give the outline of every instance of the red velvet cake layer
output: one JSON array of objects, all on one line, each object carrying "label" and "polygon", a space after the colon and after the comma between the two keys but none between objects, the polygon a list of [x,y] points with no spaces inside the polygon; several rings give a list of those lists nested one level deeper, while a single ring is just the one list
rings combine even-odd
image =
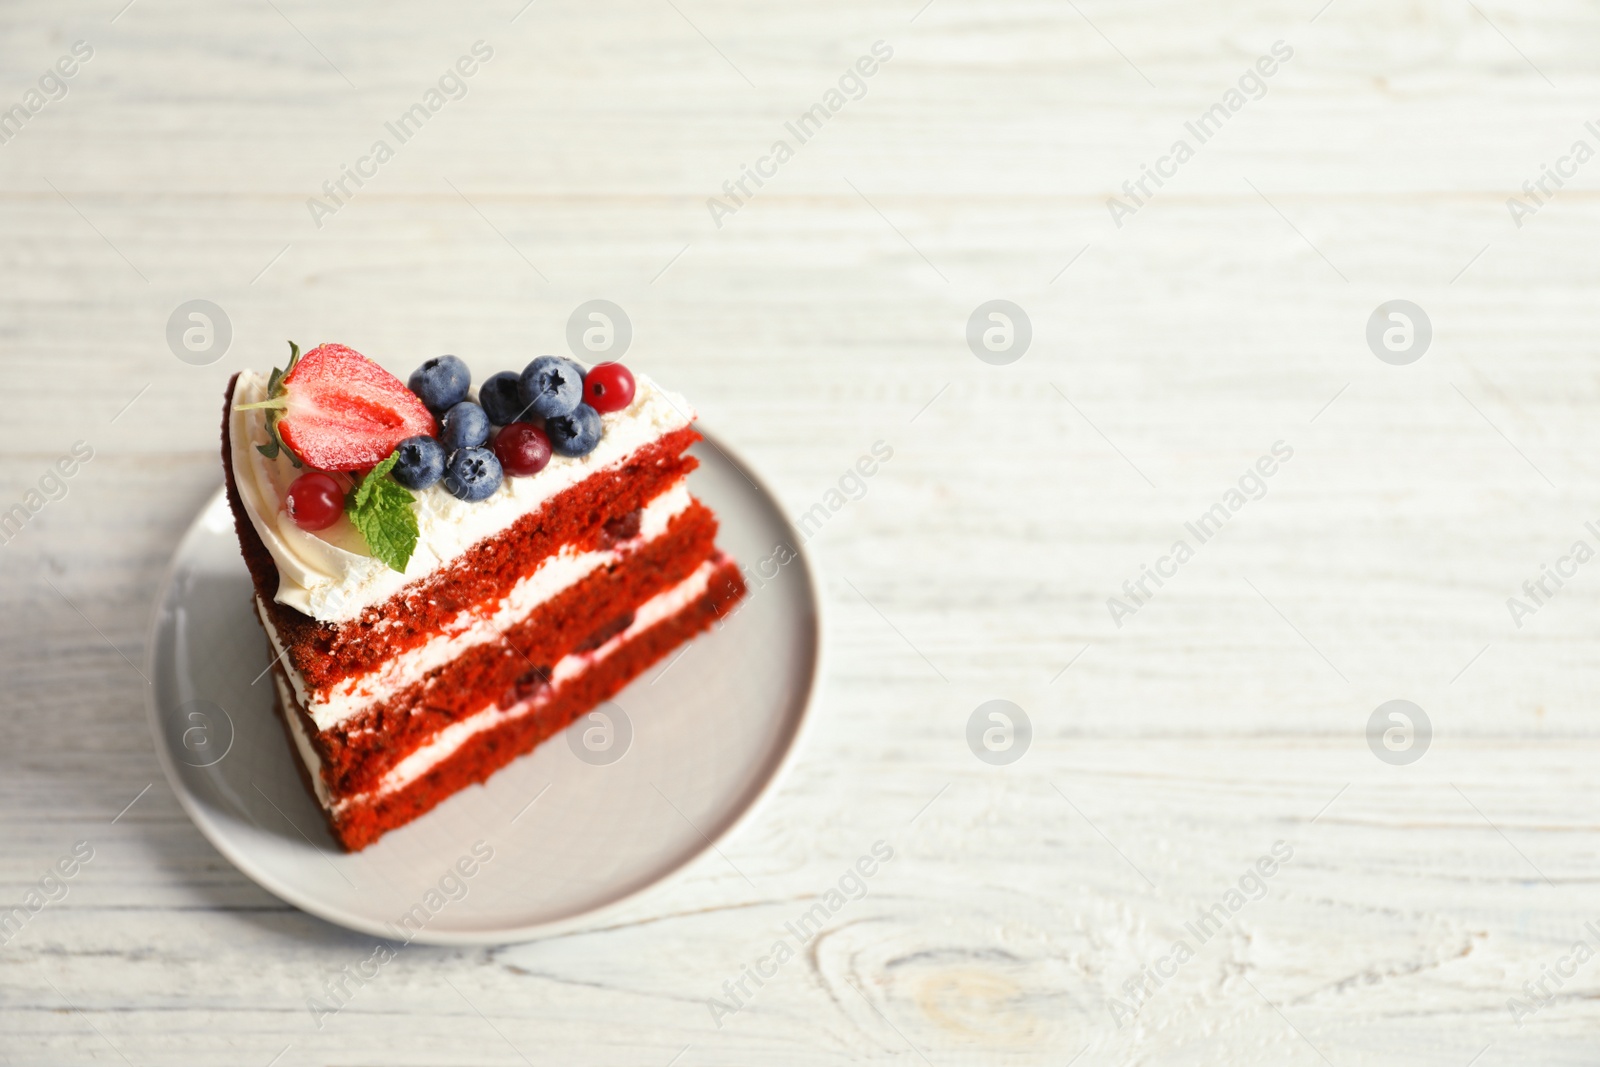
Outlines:
[{"label": "red velvet cake layer", "polygon": [[603,567],[539,606],[517,624],[503,630],[501,638],[475,646],[412,687],[319,734],[308,717],[303,722],[323,764],[325,779],[335,793],[355,793],[369,788],[392,767],[438,731],[494,700],[508,707],[534,692],[561,658],[583,647],[596,647],[627,626],[637,606],[684,580],[715,552],[716,519],[705,506],[696,502],[670,524],[665,534],[636,548],[614,564]]},{"label": "red velvet cake layer", "polygon": [[[361,850],[388,831],[417,818],[460,789],[486,780],[491,774],[572,723],[579,715],[622,690],[633,678],[688,639],[711,626],[746,590],[736,563],[726,559],[713,574],[704,593],[681,610],[632,637],[579,674],[560,684],[549,698],[523,714],[509,714],[504,721],[470,737],[465,744],[414,781],[390,793],[349,802],[335,811],[324,812],[333,835],[349,851]],[[278,701],[280,718],[299,713]],[[309,771],[296,755],[308,788],[313,790]]]}]

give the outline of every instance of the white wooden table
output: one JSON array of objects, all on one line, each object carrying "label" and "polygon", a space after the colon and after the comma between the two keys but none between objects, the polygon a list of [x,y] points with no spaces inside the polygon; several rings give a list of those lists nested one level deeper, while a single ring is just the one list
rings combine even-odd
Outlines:
[{"label": "white wooden table", "polygon": [[[94,854],[0,949],[0,1061],[19,1064],[1068,1064],[1589,1064],[1600,1055],[1600,962],[1570,958],[1575,941],[1600,949],[1598,562],[1582,566],[1517,627],[1506,604],[1600,520],[1600,366],[1596,360],[1600,162],[1586,162],[1517,227],[1505,201],[1594,132],[1600,16],[1591,4],[1349,0],[1214,4],[910,0],[794,5],[702,0],[364,5],[97,0],[0,11],[0,108],[16,104],[79,39],[94,52],[0,149],[0,511],[20,502],[80,440],[94,453],[0,550],[0,908],[18,906],[79,840]],[[639,901],[628,921],[496,950],[407,949],[319,1030],[306,1002],[372,945],[282,904],[239,875],[191,826],[161,778],[145,723],[142,669],[149,604],[178,535],[217,484],[220,389],[233,370],[273,365],[288,339],[348,342],[400,371],[447,350],[487,373],[563,347],[567,315],[592,297],[617,301],[634,324],[628,360],[687,393],[801,515],[879,440],[894,456],[810,541],[826,578],[828,670],[805,751],[763,818],[724,845],[753,886],[713,855]],[[895,855],[817,938],[718,1026],[708,1005],[877,840]],[[1107,607],[1200,516],[1281,440],[1294,456],[1118,628]],[[967,748],[968,717],[990,698],[1018,703],[1034,731],[1022,759],[992,767]],[[1409,366],[1380,362],[1363,337],[1374,308],[1399,298],[1426,310],[1432,345]],[[1009,366],[979,361],[963,338],[973,309],[996,298],[1026,310],[1032,345]],[[1368,748],[1368,716],[1392,698],[1419,704],[1434,729],[1423,759],[1394,766]],[[180,362],[164,336],[173,309],[195,298],[223,307],[234,336],[215,363]],[[785,130],[881,39],[894,53],[804,145]],[[404,145],[385,130],[481,39],[493,53]],[[1186,130],[1280,39],[1294,54],[1203,144]],[[1105,203],[1183,137],[1195,149],[1119,228]],[[716,226],[706,202],[784,138],[799,146],[764,184]],[[395,152],[331,214],[306,206],[383,137]],[[1226,895],[1279,840],[1293,854],[1233,913]],[[1221,900],[1228,922],[1203,944],[1184,924]],[[1168,971],[1135,1012],[1130,986],[1146,966]]]}]

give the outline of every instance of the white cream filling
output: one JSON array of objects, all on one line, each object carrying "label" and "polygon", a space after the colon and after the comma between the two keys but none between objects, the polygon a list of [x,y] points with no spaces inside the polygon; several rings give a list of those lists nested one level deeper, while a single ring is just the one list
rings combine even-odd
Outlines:
[{"label": "white cream filling", "polygon": [[330,807],[331,797],[322,776],[320,758],[315,751],[295,709],[292,696],[282,677],[275,672],[273,677],[283,711],[300,758],[307,768],[317,800],[326,809]]},{"label": "white cream filling", "polygon": [[[551,684],[526,700],[503,710],[494,702],[437,732],[432,738],[392,767],[372,790],[331,802],[331,809],[336,814],[351,805],[367,803],[408,786],[457,752],[474,736],[505,721],[523,716],[557,696],[563,683],[568,682],[613,654],[619,647],[648,628],[676,614],[703,595],[721,559],[708,560],[683,581],[648,600],[638,608],[629,627],[592,651],[565,656],[552,669]],[[301,755],[311,773],[319,801],[329,809],[330,799],[320,774],[320,763],[292,707],[287,713]],[[284,693],[282,680],[275,676],[280,692]]]},{"label": "white cream filling", "polygon": [[[328,730],[423,679],[431,671],[451,662],[477,645],[500,639],[505,631],[521,621],[538,606],[561,593],[600,568],[623,557],[621,549],[580,551],[568,546],[541,562],[532,574],[523,577],[486,615],[482,606],[463,611],[441,626],[440,632],[419,647],[392,658],[373,671],[344,680],[320,695],[309,692],[298,670],[285,658],[284,666],[300,703],[320,731]],[[681,479],[644,506],[640,520],[639,543],[646,543],[663,535],[674,518],[689,507],[691,500],[686,481]],[[284,647],[260,600],[256,607],[277,656],[284,657]]]},{"label": "white cream filling", "polygon": [[[321,621],[348,621],[465,552],[474,545],[544,506],[551,498],[602,470],[624,463],[634,452],[689,424],[695,414],[684,399],[659,388],[643,374],[636,374],[636,396],[628,408],[601,416],[602,437],[593,451],[579,458],[555,456],[537,476],[508,477],[488,500],[468,503],[454,498],[440,484],[414,494],[420,538],[404,574],[371,557],[361,536],[344,516],[325,531],[306,531],[297,526],[281,504],[291,483],[301,473],[284,453],[270,460],[255,447],[267,442],[264,410],[230,411],[231,462],[238,491],[247,515],[277,565],[281,581],[274,599]],[[240,372],[234,394],[234,405],[264,400],[267,378],[251,371]]]}]

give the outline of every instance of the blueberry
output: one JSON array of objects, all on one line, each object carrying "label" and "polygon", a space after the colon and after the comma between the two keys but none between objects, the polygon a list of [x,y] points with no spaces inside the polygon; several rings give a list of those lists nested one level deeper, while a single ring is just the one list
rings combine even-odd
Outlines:
[{"label": "blueberry", "polygon": [[582,402],[583,370],[574,362],[554,356],[541,356],[530,363],[522,373],[520,382],[523,402],[531,408],[534,414],[547,419],[570,414]]},{"label": "blueberry", "polygon": [[481,447],[488,440],[490,425],[489,418],[478,404],[466,400],[456,404],[443,414],[440,441],[447,453],[454,453],[460,449]]},{"label": "blueberry", "polygon": [[438,482],[444,474],[446,465],[446,449],[434,438],[423,434],[405,439],[397,446],[398,458],[390,473],[395,481],[406,488],[414,490],[423,490]]},{"label": "blueberry", "polygon": [[521,376],[516,372],[507,371],[495,374],[482,383],[479,389],[479,403],[494,425],[505,426],[519,420],[527,408],[521,393]]},{"label": "blueberry", "polygon": [[443,355],[426,361],[412,373],[408,381],[408,386],[434,415],[438,416],[466,398],[471,382],[470,370],[462,360],[453,355]]},{"label": "blueberry", "polygon": [[600,416],[596,410],[589,405],[580,403],[570,414],[546,419],[545,428],[553,449],[557,454],[570,457],[583,456],[593,450],[600,440],[602,429]]},{"label": "blueberry", "polygon": [[451,455],[443,483],[448,492],[460,499],[471,502],[484,500],[493,494],[502,483],[503,475],[501,464],[493,452],[483,448],[469,447],[460,449]]}]

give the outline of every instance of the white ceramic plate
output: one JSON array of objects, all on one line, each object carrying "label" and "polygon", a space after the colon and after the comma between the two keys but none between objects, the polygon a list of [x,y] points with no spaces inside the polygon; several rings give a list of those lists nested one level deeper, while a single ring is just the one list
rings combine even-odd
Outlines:
[{"label": "white ceramic plate", "polygon": [[777,575],[749,592],[741,611],[649,670],[614,698],[608,722],[586,718],[497,773],[486,785],[470,787],[356,855],[336,846],[300,778],[281,724],[274,714],[268,645],[250,604],[252,592],[225,497],[219,491],[185,534],[156,603],[150,638],[150,721],[167,778],[196,825],[227,858],[271,893],[330,922],[383,937],[440,944],[497,943],[525,939],[579,923],[660,881],[707,850],[753,810],[793,751],[819,673],[820,620],[813,575],[803,554],[779,567],[773,548],[800,543],[770,494],[744,466],[709,436],[693,450],[702,463],[690,486],[720,517],[719,543],[749,570]]}]

